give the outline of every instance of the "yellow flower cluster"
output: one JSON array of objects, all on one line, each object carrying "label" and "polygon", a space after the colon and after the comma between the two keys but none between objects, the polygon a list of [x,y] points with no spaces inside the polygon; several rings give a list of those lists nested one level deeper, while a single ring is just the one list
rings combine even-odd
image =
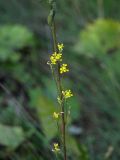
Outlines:
[{"label": "yellow flower cluster", "polygon": [[[57,45],[59,53],[54,52],[50,57],[50,59],[51,63],[48,62],[47,64],[49,64],[56,65],[58,61],[59,62],[62,61],[62,52],[64,47],[63,43],[59,44],[58,42],[58,45]],[[69,71],[68,66],[67,64],[62,64],[60,67],[60,74],[62,74]]]},{"label": "yellow flower cluster", "polygon": [[51,150],[54,152],[59,152],[60,150],[58,143],[54,143],[53,146],[55,147]]},{"label": "yellow flower cluster", "polygon": [[53,118],[58,119],[59,117],[59,113],[54,112],[53,114]]},{"label": "yellow flower cluster", "polygon": [[55,64],[59,61],[62,61],[62,53],[58,53],[54,52],[50,57],[51,64]]},{"label": "yellow flower cluster", "polygon": [[72,90],[64,90],[66,91],[62,91],[62,93],[65,99],[72,97],[73,95],[71,91]]},{"label": "yellow flower cluster", "polygon": [[58,47],[58,49],[61,53],[62,52],[64,47],[63,43],[59,44],[58,42],[58,46],[57,44]]},{"label": "yellow flower cluster", "polygon": [[62,64],[60,68],[60,72],[61,74],[67,72],[69,72],[68,65],[66,64]]}]

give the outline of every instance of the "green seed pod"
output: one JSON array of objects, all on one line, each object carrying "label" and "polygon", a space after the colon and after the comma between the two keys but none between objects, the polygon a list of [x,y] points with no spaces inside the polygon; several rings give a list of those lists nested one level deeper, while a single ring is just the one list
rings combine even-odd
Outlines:
[{"label": "green seed pod", "polygon": [[51,4],[56,1],[54,0],[49,0],[49,4]]},{"label": "green seed pod", "polygon": [[56,10],[56,2],[53,2],[52,4],[52,8],[55,12]]},{"label": "green seed pod", "polygon": [[54,10],[51,10],[49,15],[48,16],[48,25],[51,26],[52,26],[55,14]]}]

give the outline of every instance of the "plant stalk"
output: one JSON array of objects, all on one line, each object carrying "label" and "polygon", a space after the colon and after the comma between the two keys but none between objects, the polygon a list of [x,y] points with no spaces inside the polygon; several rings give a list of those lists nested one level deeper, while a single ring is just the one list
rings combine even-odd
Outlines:
[{"label": "plant stalk", "polygon": [[[64,156],[64,160],[67,160],[67,156],[66,145],[66,124],[65,120],[64,107],[64,99],[60,105],[61,109],[62,126],[62,138],[63,148]],[[57,43],[56,32],[56,28],[54,20],[53,21],[51,28],[52,35],[53,41],[53,48],[54,52],[57,52]],[[57,69],[58,67],[57,76],[57,86],[59,91],[59,95],[60,99],[63,99],[62,90],[61,80],[60,71],[60,64],[58,63]]]}]

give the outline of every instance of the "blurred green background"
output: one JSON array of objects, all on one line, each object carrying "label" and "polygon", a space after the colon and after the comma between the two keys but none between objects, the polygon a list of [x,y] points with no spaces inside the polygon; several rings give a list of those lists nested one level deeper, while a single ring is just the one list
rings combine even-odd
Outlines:
[{"label": "blurred green background", "polygon": [[[68,107],[70,108],[71,114],[67,130],[68,160],[120,160],[120,21],[120,1],[116,0],[93,0],[89,1],[81,0],[57,0],[57,13],[56,17],[57,35],[58,41],[64,43],[65,47],[64,52],[64,59],[70,66],[70,73],[64,79],[64,86],[71,89],[75,95],[69,102]],[[0,0],[0,160],[55,160],[54,154],[50,151],[52,142],[57,140],[58,136],[56,128],[56,123],[53,121],[52,114],[58,107],[56,100],[57,95],[55,85],[50,72],[47,62],[52,51],[52,40],[50,30],[47,23],[47,17],[49,13],[49,5],[47,0]]]}]

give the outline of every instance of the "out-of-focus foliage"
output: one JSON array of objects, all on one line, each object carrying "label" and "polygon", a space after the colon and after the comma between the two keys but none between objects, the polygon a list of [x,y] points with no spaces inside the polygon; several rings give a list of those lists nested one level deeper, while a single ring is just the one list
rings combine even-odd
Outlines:
[{"label": "out-of-focus foliage", "polygon": [[0,124],[0,144],[6,146],[7,146],[12,149],[16,148],[17,147],[22,143],[25,138],[24,134],[21,128],[19,127],[13,127],[5,126]]},{"label": "out-of-focus foliage", "polygon": [[[81,81],[82,86],[80,86],[80,91],[82,98],[81,102],[84,109],[84,116],[89,117],[86,123],[83,118],[83,126],[87,125],[87,131],[86,142],[88,145],[92,145],[93,149],[89,151],[92,153],[90,154],[99,153],[95,155],[95,159],[101,159],[101,155],[105,156],[105,154],[110,146],[112,146],[114,151],[111,153],[111,157],[117,159],[120,157],[119,152],[118,145],[119,147],[120,138],[117,132],[120,132],[119,121],[119,115],[120,111],[119,102],[120,95],[119,97],[120,90],[119,86],[120,82],[119,61],[120,63],[120,42],[119,38],[120,34],[120,23],[112,20],[97,20],[97,21],[87,26],[86,29],[81,32],[80,40],[78,42],[75,48],[80,57],[84,60],[81,64],[81,68],[82,76],[78,79],[78,83]],[[91,151],[94,150],[94,153]]]},{"label": "out-of-focus foliage", "polygon": [[36,109],[41,120],[43,128],[43,130],[46,136],[49,140],[53,138],[57,133],[56,122],[52,116],[54,111],[59,111],[58,108],[55,107],[54,98],[51,96],[50,92],[44,93],[43,91],[42,94],[39,88],[38,89],[34,89],[30,91],[31,102],[31,106],[34,106]]},{"label": "out-of-focus foliage", "polygon": [[14,26],[13,25],[9,26],[8,25],[6,26],[1,26],[0,29],[0,58],[1,61],[8,61],[6,60],[16,62],[20,59],[19,49],[26,47],[24,46],[29,46],[33,45],[33,36],[31,32],[30,32],[24,27],[18,25]]},{"label": "out-of-focus foliage", "polygon": [[112,20],[99,20],[94,24],[88,25],[84,31],[82,33],[81,31],[80,37],[81,41],[78,41],[78,43],[75,48],[77,49],[75,50],[81,53],[81,54],[85,54],[86,56],[96,58],[105,56],[107,54],[112,54],[112,52],[118,54],[115,52],[120,52],[120,39],[119,41],[120,33],[120,24],[119,22],[115,22]]},{"label": "out-of-focus foliage", "polygon": [[[0,159],[4,159],[12,157],[18,160],[20,156],[22,160],[25,159],[32,159],[32,160],[37,158],[41,159],[41,157],[45,159],[49,159],[50,154],[49,153],[49,148],[50,147],[46,148],[47,143],[48,142],[44,140],[44,136],[41,130],[39,118],[38,119],[34,109],[30,109],[29,104],[28,97],[32,88],[29,90],[30,86],[35,85],[36,77],[33,79],[32,70],[28,64],[32,64],[35,59],[34,57],[32,60],[32,55],[34,54],[35,46],[36,41],[32,32],[28,30],[25,26],[19,25],[5,25],[0,27],[0,89],[1,87],[0,94],[1,95],[0,102],[0,145],[1,149],[0,150]],[[43,155],[46,150],[47,154]],[[31,57],[31,59],[29,58],[27,57]],[[32,114],[32,110],[34,111]]]},{"label": "out-of-focus foliage", "polygon": [[34,43],[34,37],[32,33],[25,27],[17,25],[4,25],[0,27],[0,61],[1,65],[0,69],[1,73],[5,76],[5,75],[10,74],[10,77],[14,77],[20,81],[28,80],[29,75],[28,75],[27,71],[25,74],[25,64],[23,61],[21,64],[22,56],[22,49],[25,50],[26,50],[26,52],[24,56],[26,57],[28,53],[27,54],[27,49],[31,49],[33,47]]}]

